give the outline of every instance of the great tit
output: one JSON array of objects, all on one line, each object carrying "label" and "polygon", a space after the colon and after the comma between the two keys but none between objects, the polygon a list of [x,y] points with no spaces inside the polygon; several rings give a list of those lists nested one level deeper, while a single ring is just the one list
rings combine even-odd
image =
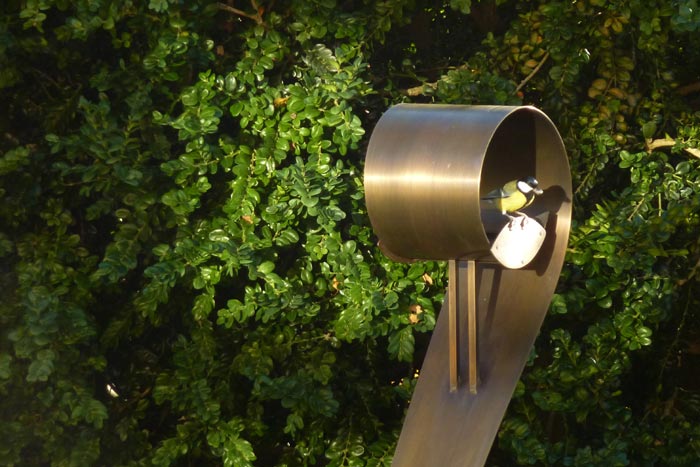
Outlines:
[{"label": "great tit", "polygon": [[541,195],[544,191],[538,187],[538,182],[532,175],[515,180],[509,181],[501,188],[491,191],[480,199],[493,203],[495,207],[501,211],[501,213],[511,219],[511,222],[516,218],[509,214],[516,214],[523,216],[525,215],[517,211],[529,205],[533,202],[536,195]]}]

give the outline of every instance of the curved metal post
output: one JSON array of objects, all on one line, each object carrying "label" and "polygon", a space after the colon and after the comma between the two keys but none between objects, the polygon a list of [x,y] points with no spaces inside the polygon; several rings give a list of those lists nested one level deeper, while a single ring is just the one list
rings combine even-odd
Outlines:
[{"label": "curved metal post", "polygon": [[[369,142],[365,171],[365,189],[368,214],[384,251],[393,258],[449,260],[450,284],[419,377],[396,450],[393,466],[476,466],[483,465],[545,315],[561,270],[570,228],[572,190],[568,162],[561,137],[547,116],[533,107],[415,105],[402,105],[391,108],[379,121]],[[508,181],[529,175],[536,176],[545,193],[524,211],[537,229],[523,229],[523,234],[502,236],[507,220],[498,212],[482,210],[481,196]],[[530,250],[526,255],[518,256],[519,244]]]}]

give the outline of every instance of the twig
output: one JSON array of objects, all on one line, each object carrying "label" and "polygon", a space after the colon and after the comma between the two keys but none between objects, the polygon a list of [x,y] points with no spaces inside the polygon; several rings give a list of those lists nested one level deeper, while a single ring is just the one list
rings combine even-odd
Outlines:
[{"label": "twig", "polygon": [[249,14],[244,11],[229,5],[219,2],[218,5],[219,9],[232,13],[236,15],[248,18],[254,20],[257,24],[262,25],[264,22],[260,10],[259,6],[255,0],[251,0],[251,3],[256,12],[255,14]]},{"label": "twig", "polygon": [[529,80],[533,78],[535,74],[539,71],[549,57],[549,52],[546,52],[540,61],[535,68],[531,71],[529,75],[524,78],[516,88],[515,93],[516,94],[521,91],[522,88],[526,85]]},{"label": "twig", "polygon": [[700,268],[700,258],[692,268],[690,272],[686,278],[678,280],[677,282],[677,286],[682,286],[696,276],[697,273]]},{"label": "twig", "polygon": [[594,170],[593,166],[580,183],[576,189],[574,193],[574,195],[578,195],[579,192],[584,189],[585,186],[589,178],[593,175]]},{"label": "twig", "polygon": [[[677,328],[677,331],[671,344],[667,349],[667,351],[662,361],[662,364],[657,377],[657,387],[663,384],[662,380],[669,361],[673,352],[677,350],[681,335],[684,330],[686,323],[686,319],[689,311],[690,299],[692,291],[692,287],[689,287],[688,292],[688,296],[685,307],[682,314],[680,322]],[[650,413],[650,410],[646,410],[641,420],[644,421]],[[674,390],[674,394],[671,399],[675,398],[676,390]]]},{"label": "twig", "polygon": [[638,203],[636,205],[631,214],[627,217],[627,221],[631,221],[644,203],[645,199],[643,196]]}]

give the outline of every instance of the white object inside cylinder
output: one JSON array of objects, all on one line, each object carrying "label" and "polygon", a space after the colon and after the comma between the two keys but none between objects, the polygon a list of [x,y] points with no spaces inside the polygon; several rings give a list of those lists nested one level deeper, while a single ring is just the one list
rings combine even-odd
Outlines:
[{"label": "white object inside cylinder", "polygon": [[532,261],[539,251],[544,241],[546,235],[546,231],[538,221],[525,215],[521,217],[516,217],[514,220],[503,227],[493,243],[491,248],[491,252],[498,262],[507,268],[512,269],[518,269],[526,266]]}]

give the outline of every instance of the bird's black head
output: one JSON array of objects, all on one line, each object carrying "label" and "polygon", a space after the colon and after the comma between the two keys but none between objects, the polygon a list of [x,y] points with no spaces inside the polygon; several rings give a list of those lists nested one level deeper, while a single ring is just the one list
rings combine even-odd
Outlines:
[{"label": "bird's black head", "polygon": [[539,188],[539,184],[536,178],[532,176],[526,176],[528,177],[521,178],[518,182],[518,189],[524,193],[528,193],[533,192],[538,195],[541,195],[544,191]]},{"label": "bird's black head", "polygon": [[536,178],[532,176],[529,176],[525,177],[521,180],[523,181],[533,188],[533,189],[538,187],[539,184]]}]

